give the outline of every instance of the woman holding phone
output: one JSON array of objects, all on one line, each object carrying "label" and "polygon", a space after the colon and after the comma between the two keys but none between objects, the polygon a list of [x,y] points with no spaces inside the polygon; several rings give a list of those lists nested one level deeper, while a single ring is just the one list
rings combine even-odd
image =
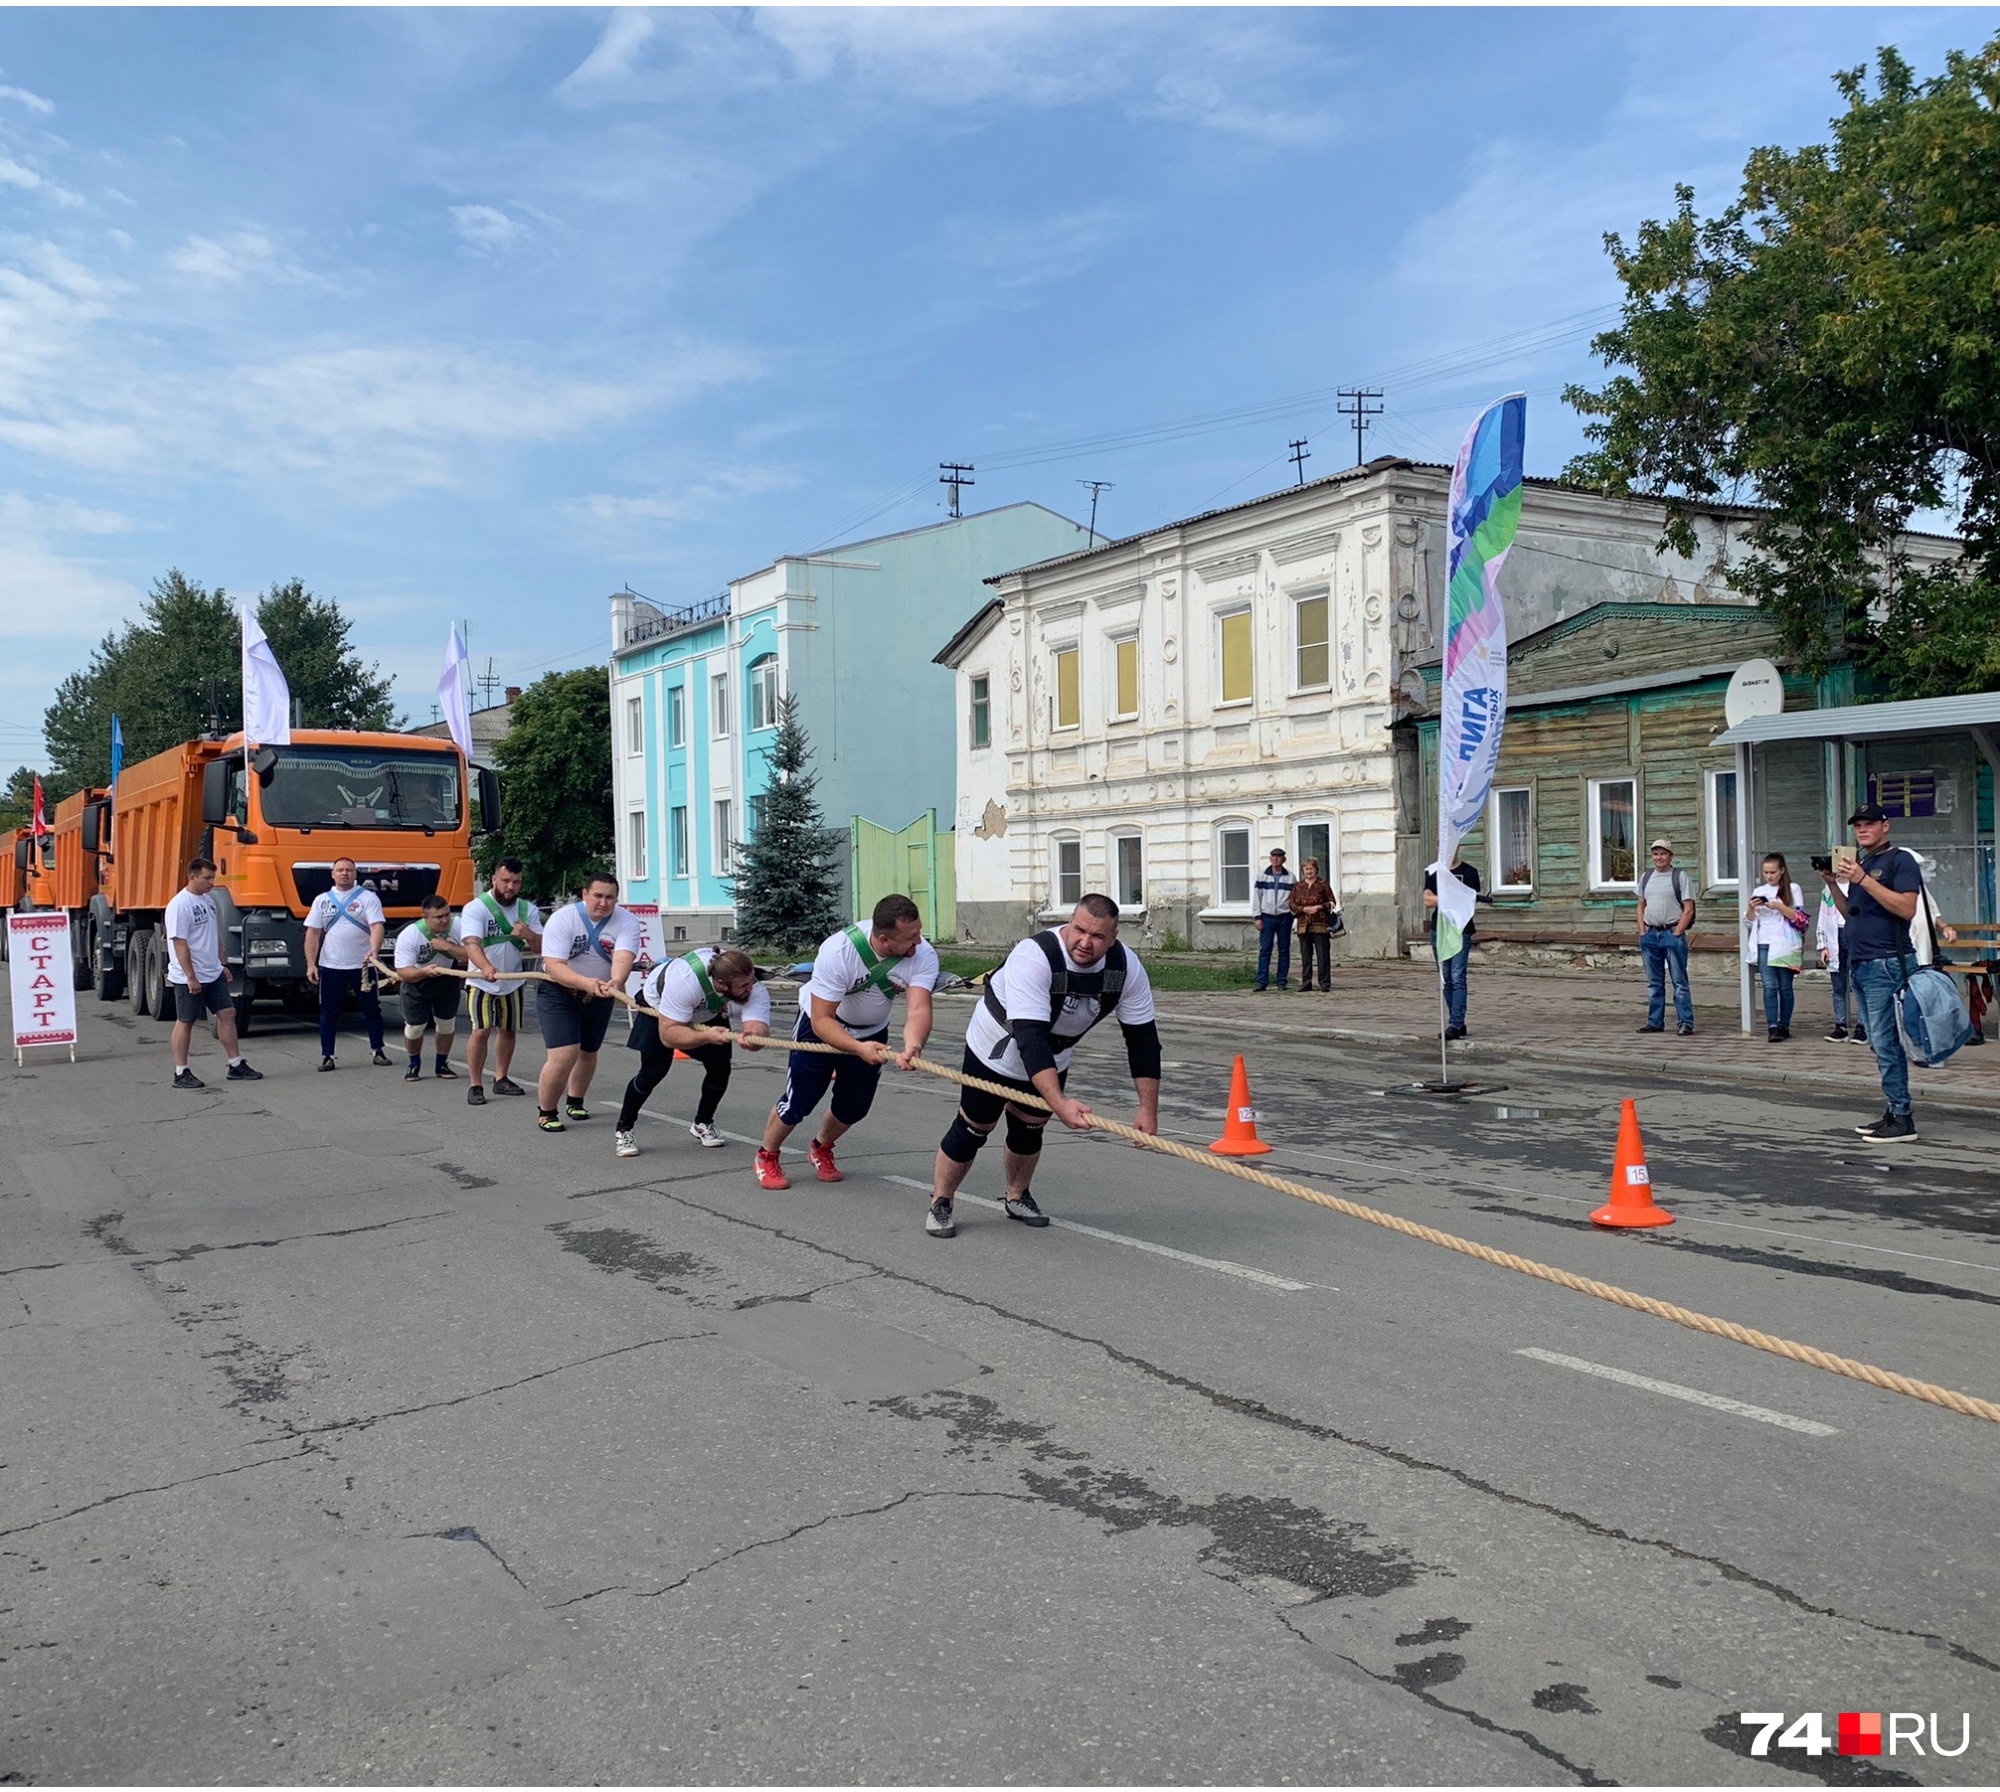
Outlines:
[{"label": "woman holding phone", "polygon": [[1749,902],[1747,947],[1754,952],[1762,986],[1768,1043],[1789,1040],[1794,997],[1794,981],[1803,961],[1803,937],[1809,923],[1800,886],[1792,882],[1784,855],[1772,852],[1762,862],[1763,883],[1754,890]]}]

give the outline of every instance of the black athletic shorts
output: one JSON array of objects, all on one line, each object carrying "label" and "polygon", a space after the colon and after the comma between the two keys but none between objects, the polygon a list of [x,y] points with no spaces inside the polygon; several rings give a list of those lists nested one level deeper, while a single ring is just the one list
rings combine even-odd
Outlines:
[{"label": "black athletic shorts", "polygon": [[197,990],[177,983],[169,985],[173,993],[176,1021],[185,1024],[193,1024],[209,1013],[218,1015],[233,1011],[233,1001],[228,982],[225,977],[216,979]]},{"label": "black athletic shorts", "polygon": [[609,997],[588,997],[563,985],[546,982],[537,984],[537,1016],[544,1046],[548,1049],[579,1045],[585,1053],[597,1053],[603,1045],[616,1004]]},{"label": "black athletic shorts", "polygon": [[[1000,1084],[1031,1099],[1022,1105],[1022,1113],[1032,1121],[1045,1121],[1051,1117],[1045,1107],[1036,1106],[1043,1098],[1030,1082],[1005,1076],[976,1056],[968,1046],[965,1050],[961,1067],[963,1074]],[[961,1087],[960,1092],[960,1111],[968,1122],[976,1126],[986,1126],[1000,1121],[1007,1104],[1004,1098],[982,1090]],[[1058,1070],[1059,1087],[1066,1089],[1067,1069]]]},{"label": "black athletic shorts", "polygon": [[[884,1069],[851,1054],[789,1053],[787,1080],[777,1106],[778,1117],[787,1125],[797,1126],[814,1110],[832,1087],[832,1117],[850,1127],[868,1116]],[[817,1041],[809,1008],[801,1008],[793,1036],[796,1041]],[[875,1034],[854,1036],[866,1042],[886,1042],[889,1033],[886,1028]]]},{"label": "black athletic shorts", "polygon": [[459,1011],[461,985],[458,979],[440,976],[404,983],[400,987],[405,1028],[421,1029],[433,1023],[454,1021]]}]

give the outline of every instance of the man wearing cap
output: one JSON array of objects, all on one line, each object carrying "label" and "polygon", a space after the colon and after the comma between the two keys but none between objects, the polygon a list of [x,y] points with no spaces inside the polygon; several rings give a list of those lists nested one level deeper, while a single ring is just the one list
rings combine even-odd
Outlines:
[{"label": "man wearing cap", "polygon": [[1882,1145],[1910,1142],[1917,1138],[1909,1087],[1908,1066],[1895,1017],[1895,1004],[1912,956],[1911,922],[1922,899],[1923,877],[1915,855],[1890,843],[1888,818],[1881,807],[1870,803],[1849,816],[1859,850],[1836,849],[1830,868],[1820,873],[1831,899],[1843,917],[1842,953],[1847,965],[1850,990],[1875,1057],[1886,1105],[1881,1119],[1855,1129],[1867,1144]]},{"label": "man wearing cap", "polygon": [[1688,935],[1696,915],[1692,886],[1685,872],[1673,864],[1673,848],[1667,839],[1655,839],[1650,848],[1651,868],[1640,875],[1637,890],[1637,932],[1648,981],[1649,999],[1648,1020],[1638,1031],[1656,1034],[1665,1032],[1665,984],[1671,974],[1678,1034],[1685,1037],[1694,1033],[1693,1006],[1688,974]]},{"label": "man wearing cap", "polygon": [[1260,993],[1268,988],[1273,947],[1277,953],[1277,987],[1282,990],[1288,987],[1293,919],[1289,900],[1296,880],[1288,870],[1285,849],[1272,849],[1266,870],[1258,876],[1253,891],[1253,911],[1257,919],[1259,950],[1255,987]]}]

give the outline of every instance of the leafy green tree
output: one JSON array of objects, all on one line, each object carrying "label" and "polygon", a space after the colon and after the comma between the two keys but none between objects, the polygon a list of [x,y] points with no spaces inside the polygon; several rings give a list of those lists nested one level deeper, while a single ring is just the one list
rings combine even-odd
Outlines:
[{"label": "leafy green tree", "polygon": [[[1667,501],[1666,545],[1693,552],[1691,513],[1703,500],[1744,499],[1769,507],[1750,532],[1751,557],[1730,578],[1771,610],[1787,649],[1814,675],[1846,656],[1901,697],[2000,687],[2000,37],[1980,52],[1950,54],[1943,73],[1921,83],[1893,48],[1880,51],[1872,88],[1862,67],[1835,77],[1847,104],[1824,146],[1758,149],[1747,161],[1740,198],[1715,218],[1698,218],[1692,188],[1679,186],[1674,216],[1641,224],[1634,246],[1605,239],[1626,294],[1621,322],[1593,344],[1614,375],[1601,390],[1569,389],[1594,447],[1569,465],[1572,482]],[[1955,512],[1966,550],[1953,565],[1915,570],[1902,544],[1914,518]]]},{"label": "leafy green tree", "polygon": [[518,856],[523,863],[525,888],[539,899],[572,896],[587,875],[611,868],[613,841],[611,722],[607,673],[601,666],[544,675],[513,701],[509,732],[493,751],[501,783],[502,833],[481,840],[477,862],[488,877],[502,856]]},{"label": "leafy green tree", "polygon": [[30,825],[32,821],[34,769],[24,765],[14,771],[0,790],[0,831],[8,831]]},{"label": "leafy green tree", "polygon": [[[128,765],[204,732],[212,723],[231,729],[241,724],[240,630],[234,603],[222,589],[207,590],[174,569],[155,582],[138,620],[101,640],[88,665],[63,681],[43,721],[52,766],[46,784],[51,799],[108,779],[111,716],[119,716]],[[390,681],[360,661],[349,640],[350,623],[333,600],[316,598],[297,579],[271,588],[258,602],[257,613],[307,727],[393,728]]]},{"label": "leafy green tree", "polygon": [[753,840],[736,849],[731,887],[736,906],[736,934],[747,944],[794,953],[808,953],[849,919],[838,859],[843,832],[826,826],[816,795],[817,776],[809,769],[812,753],[809,737],[797,717],[795,698],[784,697],[779,706],[780,723],[770,757],[770,771]]}]

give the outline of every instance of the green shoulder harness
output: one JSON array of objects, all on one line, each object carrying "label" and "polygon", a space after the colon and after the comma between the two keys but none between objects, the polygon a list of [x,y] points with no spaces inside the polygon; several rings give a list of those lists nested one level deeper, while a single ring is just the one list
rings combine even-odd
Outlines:
[{"label": "green shoulder harness", "polygon": [[867,980],[892,1001],[900,991],[892,981],[890,963],[879,959],[870,946],[866,932],[858,923],[846,929],[847,937],[855,949],[867,974]]},{"label": "green shoulder harness", "polygon": [[688,953],[683,960],[693,972],[701,988],[712,1014],[720,1014],[727,1005],[727,999],[715,989],[708,973],[707,965],[697,953]]},{"label": "green shoulder harness", "polygon": [[499,933],[490,937],[514,946],[524,951],[528,949],[523,940],[515,933],[515,922],[509,919],[491,893],[481,892],[480,900],[501,929]]}]

